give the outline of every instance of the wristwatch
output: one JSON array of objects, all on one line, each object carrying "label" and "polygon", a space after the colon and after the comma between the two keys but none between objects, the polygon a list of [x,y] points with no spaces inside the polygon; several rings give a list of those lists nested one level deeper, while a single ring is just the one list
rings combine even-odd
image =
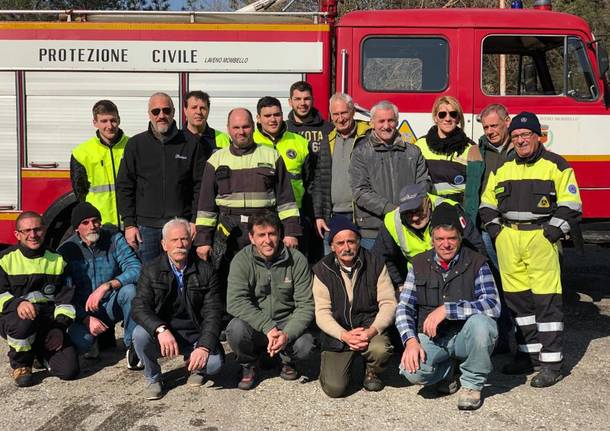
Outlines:
[{"label": "wristwatch", "polygon": [[157,335],[162,333],[169,329],[164,325],[160,325],[155,331]]}]

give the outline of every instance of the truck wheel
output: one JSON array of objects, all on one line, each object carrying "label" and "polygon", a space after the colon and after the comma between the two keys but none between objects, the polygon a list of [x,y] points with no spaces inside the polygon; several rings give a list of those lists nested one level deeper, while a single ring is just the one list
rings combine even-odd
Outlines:
[{"label": "truck wheel", "polygon": [[43,215],[43,219],[47,227],[46,245],[54,250],[73,233],[70,221],[72,210],[77,202],[74,192],[70,192],[63,195],[52,204]]}]

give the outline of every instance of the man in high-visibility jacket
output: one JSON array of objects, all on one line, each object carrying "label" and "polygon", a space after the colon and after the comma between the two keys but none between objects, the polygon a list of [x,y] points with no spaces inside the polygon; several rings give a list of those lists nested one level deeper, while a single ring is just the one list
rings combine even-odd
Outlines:
[{"label": "man in high-visibility jacket", "polygon": [[41,216],[35,212],[27,211],[19,215],[16,221],[15,235],[19,243],[4,250],[0,255],[0,336],[6,340],[9,347],[8,356],[12,370],[11,375],[16,386],[25,387],[33,385],[32,365],[36,357],[54,375],[63,380],[75,379],[79,372],[79,364],[76,350],[72,345],[66,332],[75,318],[75,307],[71,305],[74,289],[65,283],[64,272],[66,264],[62,256],[49,250],[44,244],[46,229]]},{"label": "man in high-visibility jacket", "polygon": [[[230,236],[227,255],[232,255],[249,243],[248,231],[247,227],[249,216],[262,212],[266,209],[276,210],[284,228],[284,244],[288,247],[297,247],[301,230],[299,219],[299,213],[285,164],[277,151],[269,147],[255,144],[252,137],[254,125],[251,113],[245,108],[235,108],[228,115],[228,131],[231,138],[231,145],[213,154],[206,163],[202,179],[196,220],[197,232],[194,242],[198,256],[205,261],[211,257],[215,236],[221,234]],[[225,219],[235,226],[233,232],[223,232]]]},{"label": "man in high-visibility jacket", "polygon": [[73,189],[78,201],[90,203],[98,209],[102,216],[102,224],[120,226],[115,189],[116,178],[128,138],[119,127],[120,119],[117,106],[111,100],[99,100],[93,107],[93,125],[97,130],[95,136],[77,146],[72,153],[70,164],[70,173]]},{"label": "man in high-visibility jacket", "polygon": [[402,290],[404,282],[408,273],[412,268],[412,261],[415,256],[432,248],[430,225],[431,212],[439,205],[444,202],[456,207],[464,234],[463,245],[473,250],[485,255],[485,248],[479,233],[474,224],[465,214],[462,208],[455,201],[428,193],[426,183],[406,185],[401,191],[399,207],[388,213],[384,217],[384,224],[380,229],[372,251],[375,255],[383,257],[396,290]]},{"label": "man in high-visibility jacket", "polygon": [[515,318],[518,353],[515,362],[506,365],[502,371],[507,374],[519,374],[531,372],[540,365],[540,371],[531,381],[532,387],[545,387],[553,385],[561,380],[563,319],[561,275],[557,242],[570,230],[570,226],[580,219],[582,208],[579,190],[573,170],[562,157],[545,149],[540,140],[542,134],[539,121],[534,113],[522,112],[513,118],[509,127],[509,131],[516,155],[490,174],[487,185],[481,199],[480,215],[487,231],[495,241],[505,298]]}]

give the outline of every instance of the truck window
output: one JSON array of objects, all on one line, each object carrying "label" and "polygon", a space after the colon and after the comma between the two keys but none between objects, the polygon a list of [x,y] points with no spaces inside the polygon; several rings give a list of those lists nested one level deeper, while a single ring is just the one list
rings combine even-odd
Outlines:
[{"label": "truck window", "polygon": [[[483,44],[482,69],[482,91],[487,95],[524,96],[567,96],[580,100],[595,100],[599,96],[596,82],[582,41],[577,37],[552,36],[513,35],[509,36],[492,36],[485,38]],[[504,59],[503,74],[501,64]]]},{"label": "truck window", "polygon": [[363,88],[372,92],[442,92],[448,85],[448,44],[446,40],[440,37],[370,37],[363,42],[362,47],[361,79]]}]

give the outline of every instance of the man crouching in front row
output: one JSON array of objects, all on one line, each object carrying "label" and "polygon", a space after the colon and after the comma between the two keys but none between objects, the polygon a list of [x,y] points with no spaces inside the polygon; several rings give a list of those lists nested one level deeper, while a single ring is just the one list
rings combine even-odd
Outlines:
[{"label": "man crouching in front row", "polygon": [[191,386],[199,386],[203,384],[205,375],[212,375],[219,372],[225,359],[219,340],[223,307],[217,278],[210,263],[198,259],[195,255],[190,253],[192,242],[189,221],[177,218],[166,223],[162,230],[162,246],[165,253],[143,267],[132,306],[132,316],[138,325],[133,331],[133,343],[138,356],[144,365],[144,374],[148,381],[146,399],[153,400],[162,398],[163,392],[160,366],[157,361],[160,356],[172,358],[182,352],[190,375],[186,383]]},{"label": "man crouching in front row", "polygon": [[438,392],[448,394],[456,392],[459,384],[454,376],[454,359],[460,361],[462,391],[458,395],[458,410],[475,410],[481,406],[481,391],[492,368],[490,357],[498,334],[495,319],[500,315],[500,304],[495,283],[485,257],[460,245],[464,227],[454,206],[442,203],[433,211],[430,223],[433,249],[416,256],[413,261],[413,270],[408,274],[396,313],[396,324],[405,347],[399,371],[409,382],[426,386],[435,385]]}]

